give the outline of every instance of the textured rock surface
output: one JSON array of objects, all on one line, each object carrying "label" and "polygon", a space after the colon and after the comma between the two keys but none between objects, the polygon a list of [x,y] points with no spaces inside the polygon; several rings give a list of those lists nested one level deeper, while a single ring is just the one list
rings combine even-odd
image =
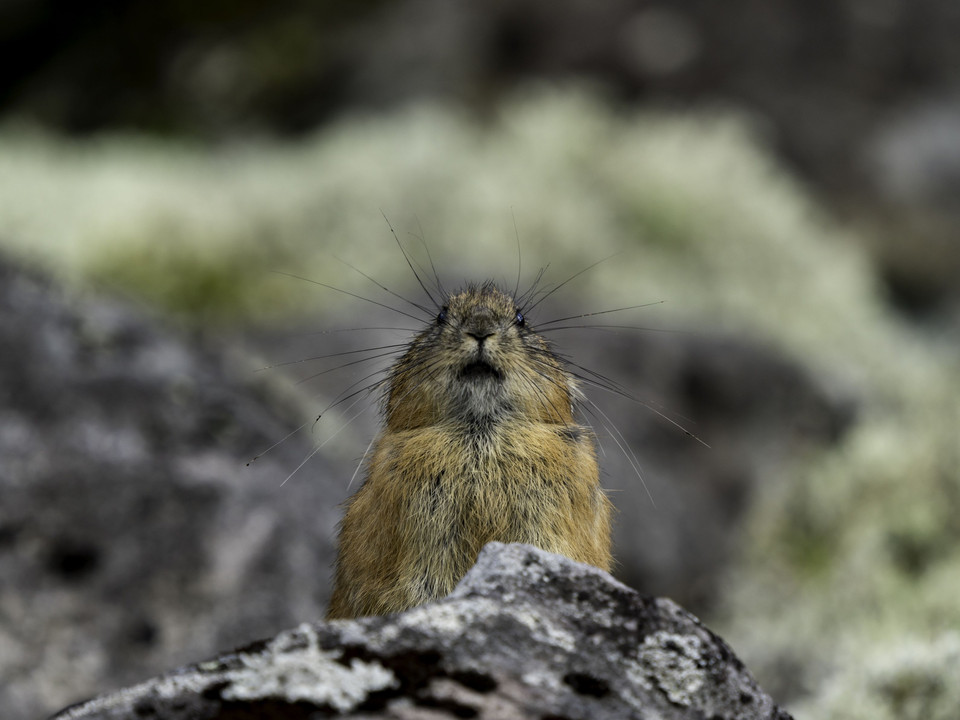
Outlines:
[{"label": "textured rock surface", "polygon": [[252,455],[286,434],[294,422],[266,400],[264,387],[253,382],[255,374],[224,356],[204,352],[160,325],[114,302],[72,299],[38,278],[0,262],[0,510],[0,714],[4,719],[35,718],[95,690],[128,683],[225,646],[235,646],[323,613],[337,504],[346,482],[332,479],[321,459],[312,466],[310,481],[279,483],[310,450],[295,439],[251,467],[244,466]]},{"label": "textured rock surface", "polygon": [[756,684],[727,645],[670,600],[644,598],[599,570],[528,546],[493,543],[485,548],[476,566],[447,599],[394,616],[302,626],[266,641],[67,709],[57,716],[58,720],[98,720],[149,717],[159,720],[256,717],[299,718],[330,716],[409,718],[475,717],[484,718],[701,718],[789,718]]}]

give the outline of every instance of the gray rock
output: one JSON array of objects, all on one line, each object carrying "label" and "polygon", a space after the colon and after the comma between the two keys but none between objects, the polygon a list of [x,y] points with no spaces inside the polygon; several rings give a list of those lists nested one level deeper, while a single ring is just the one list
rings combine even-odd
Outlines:
[{"label": "gray rock", "polygon": [[[621,333],[597,339],[598,333],[565,336],[582,366],[616,379],[628,394],[647,403],[646,407],[606,392],[604,398],[591,387],[597,406],[588,406],[588,418],[600,438],[602,479],[616,505],[615,542],[618,579],[649,594],[669,596],[701,616],[713,612],[728,563],[738,552],[737,542],[745,518],[760,489],[787,480],[783,469],[793,466],[800,457],[837,443],[857,419],[857,400],[834,389],[796,360],[754,339],[706,331],[694,333]],[[671,419],[709,445],[699,443],[665,418]]]},{"label": "gray rock", "polygon": [[324,613],[333,554],[337,503],[346,493],[346,477],[332,475],[324,458],[317,458],[308,471],[280,487],[281,480],[311,451],[308,442],[295,437],[251,467],[245,463],[299,423],[247,365],[222,352],[206,351],[198,338],[189,338],[117,301],[72,297],[44,279],[0,262],[0,655],[0,715],[6,720],[36,718],[88,694],[127,684],[224,647],[235,646]]},{"label": "gray rock", "polygon": [[376,718],[647,718],[738,718],[789,718],[757,685],[729,646],[671,600],[645,598],[598,569],[526,545],[490,543],[481,554],[476,565],[447,599],[396,615],[300,626],[271,639],[61,711],[56,720],[115,720],[148,717],[158,720],[346,716]]}]

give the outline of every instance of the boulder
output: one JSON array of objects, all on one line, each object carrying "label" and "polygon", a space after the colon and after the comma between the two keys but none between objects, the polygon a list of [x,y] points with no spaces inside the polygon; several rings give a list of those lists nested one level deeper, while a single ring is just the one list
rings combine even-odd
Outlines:
[{"label": "boulder", "polygon": [[483,550],[477,563],[448,598],[397,615],[302,625],[255,644],[72,707],[55,716],[56,720],[116,720],[148,717],[157,720],[232,718],[303,718],[343,716],[362,718],[544,718],[773,719],[789,718],[758,685],[725,642],[671,600],[644,597],[598,569],[525,545],[492,543]]},{"label": "boulder", "polygon": [[296,436],[248,468],[251,457],[289,433],[300,422],[247,362],[118,300],[67,292],[44,277],[0,260],[0,589],[0,714],[6,720],[33,719],[86,695],[133,682],[212,651],[273,633],[324,611],[334,550],[333,528],[347,484],[322,457],[281,487],[282,480],[311,452],[310,442]]}]

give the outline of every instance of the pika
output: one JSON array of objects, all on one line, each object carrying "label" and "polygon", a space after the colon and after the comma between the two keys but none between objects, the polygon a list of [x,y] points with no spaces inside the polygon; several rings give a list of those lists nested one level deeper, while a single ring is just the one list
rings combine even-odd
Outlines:
[{"label": "pika", "polygon": [[611,564],[611,505],[600,485],[594,434],[574,421],[574,411],[582,390],[543,337],[536,333],[513,298],[490,282],[471,286],[448,297],[433,323],[417,334],[387,375],[383,429],[373,444],[363,485],[348,501],[340,529],[334,588],[327,618],[347,618],[396,612],[448,595],[475,561],[481,548],[490,541],[527,543],[609,571]]}]

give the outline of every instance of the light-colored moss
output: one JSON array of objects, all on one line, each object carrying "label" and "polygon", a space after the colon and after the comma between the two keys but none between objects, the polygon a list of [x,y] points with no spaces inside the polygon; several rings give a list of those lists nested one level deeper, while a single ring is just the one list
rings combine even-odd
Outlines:
[{"label": "light-colored moss", "polygon": [[848,665],[824,684],[815,700],[803,703],[796,709],[799,717],[842,718],[846,720],[949,720],[956,718],[960,700],[960,634],[950,633],[937,638],[900,637],[878,644],[870,654],[852,654],[845,657]]},{"label": "light-colored moss", "polygon": [[666,299],[667,304],[631,317],[646,325],[693,324],[750,334],[799,358],[839,392],[858,398],[857,423],[836,449],[769,477],[745,531],[746,557],[731,574],[721,631],[765,684],[799,677],[809,692],[796,705],[798,718],[847,718],[854,707],[871,708],[863,717],[936,717],[952,696],[936,687],[956,687],[960,655],[937,636],[960,625],[960,371],[955,348],[937,347],[891,318],[877,294],[868,263],[850,237],[836,227],[758,144],[744,122],[730,114],[616,114],[584,92],[542,90],[519,96],[485,125],[442,106],[420,105],[383,117],[353,118],[298,144],[236,143],[211,151],[132,138],[111,138],[89,146],[11,130],[0,134],[0,242],[51,267],[76,282],[98,281],[207,321],[270,322],[283,315],[311,316],[349,300],[325,289],[268,272],[275,268],[397,305],[396,301],[334,258],[340,257],[392,288],[408,292],[412,279],[379,212],[382,208],[416,257],[427,260],[415,237],[421,230],[446,281],[491,276],[513,286],[517,268],[514,216],[528,281],[537,266],[550,262],[549,279],[556,283],[603,257],[619,253],[565,287],[587,311]]},{"label": "light-colored moss", "polygon": [[[865,277],[856,253],[845,249],[783,173],[758,150],[736,118],[663,115],[616,116],[583,93],[540,92],[516,100],[486,126],[444,108],[425,105],[382,118],[355,118],[292,147],[253,142],[208,150],[121,137],[86,146],[10,131],[0,137],[0,234],[5,242],[55,265],[71,276],[97,276],[177,309],[191,309],[221,316],[313,311],[299,282],[278,281],[265,270],[284,270],[343,285],[344,276],[366,292],[373,287],[335,261],[341,256],[369,273],[411,284],[379,210],[390,216],[404,241],[416,248],[421,223],[429,246],[451,278],[465,272],[513,280],[516,266],[515,218],[527,269],[550,262],[554,281],[609,255],[622,253],[575,283],[571,289],[605,288],[610,303],[667,299],[674,312],[742,325],[744,313],[773,326],[790,322],[799,339],[804,305],[821,306],[840,292],[862,294]],[[316,304],[331,296],[311,290],[309,295]],[[831,252],[832,263],[820,264],[822,252]],[[853,304],[835,322],[861,307]],[[819,342],[823,328],[809,332]]]}]

